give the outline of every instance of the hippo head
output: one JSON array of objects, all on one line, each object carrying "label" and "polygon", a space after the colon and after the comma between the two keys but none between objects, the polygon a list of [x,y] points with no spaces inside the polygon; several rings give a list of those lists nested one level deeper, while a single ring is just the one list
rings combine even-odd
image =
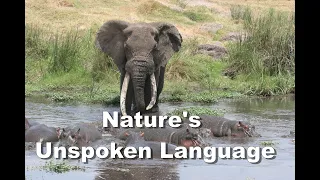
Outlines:
[{"label": "hippo head", "polygon": [[85,136],[84,138],[80,133],[80,127],[75,133],[70,130],[65,130],[63,127],[58,133],[59,142],[59,146],[66,146],[64,147],[76,146],[80,148],[83,147],[87,147],[89,143]]},{"label": "hippo head", "polygon": [[126,147],[128,144],[132,144],[136,142],[136,141],[143,140],[144,142],[144,132],[139,131],[141,132],[139,133],[135,132],[131,132],[131,131],[129,132],[125,132],[124,136],[125,135],[127,137],[125,143]]},{"label": "hippo head", "polygon": [[80,128],[79,128],[76,133],[72,133],[72,131],[68,137],[69,141],[71,141],[71,143],[74,147],[75,146],[82,148],[80,147],[86,147],[88,146],[90,142],[88,141],[86,137],[82,136],[80,133]]},{"label": "hippo head", "polygon": [[58,139],[61,140],[62,140],[66,138],[67,138],[67,137],[70,133],[70,131],[67,132],[65,129],[66,128],[59,128],[58,126],[57,131]]},{"label": "hippo head", "polygon": [[194,132],[191,132],[188,127],[187,129],[182,129],[176,132],[170,137],[172,143],[173,142],[175,144],[181,145],[188,148],[189,147],[199,146],[202,147],[208,145],[205,142],[198,133]]},{"label": "hippo head", "polygon": [[237,130],[237,131],[242,132],[243,132],[243,136],[252,137],[260,137],[262,136],[255,131],[255,126],[250,124],[251,123],[247,123],[239,121],[236,126]]}]

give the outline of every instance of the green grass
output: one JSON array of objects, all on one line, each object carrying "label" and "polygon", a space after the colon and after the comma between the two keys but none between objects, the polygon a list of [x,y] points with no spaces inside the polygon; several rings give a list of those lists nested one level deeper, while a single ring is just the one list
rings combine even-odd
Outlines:
[{"label": "green grass", "polygon": [[252,16],[252,12],[249,6],[235,5],[233,5],[230,7],[231,17],[234,20],[240,21],[238,20],[247,20],[251,18]]},{"label": "green grass", "polygon": [[210,108],[198,107],[190,107],[188,108],[178,108],[174,110],[173,111],[168,113],[169,116],[171,116],[175,115],[180,117],[180,118],[184,119],[183,114],[183,112],[187,112],[188,113],[188,117],[191,116],[208,115],[219,116],[223,116],[224,112],[221,110],[214,110]]},{"label": "green grass", "polygon": [[64,162],[55,162],[52,160],[46,162],[45,163],[43,166],[37,167],[27,167],[27,170],[39,169],[42,170],[49,172],[59,173],[65,173],[71,171],[75,171],[79,170],[81,171],[85,171],[85,168],[83,167],[67,164],[67,163],[63,161]]},{"label": "green grass", "polygon": [[280,144],[279,143],[271,141],[264,141],[260,143],[260,145],[265,146],[271,146],[272,147],[276,145],[276,144]]},{"label": "green grass", "polygon": [[[209,56],[197,53],[197,48],[201,41],[197,38],[189,38],[184,40],[180,51],[171,58],[166,69],[164,89],[160,97],[160,102],[192,102],[213,103],[222,98],[230,98],[241,97],[245,95],[254,96],[263,96],[282,95],[294,92],[295,87],[294,56],[294,34],[293,19],[289,16],[272,10],[258,17],[247,15],[241,21],[248,35],[244,41],[227,44],[228,56],[220,60],[214,60]],[[26,24],[26,35],[25,45],[26,49],[25,96],[30,97],[42,97],[56,102],[73,101],[90,103],[119,104],[119,73],[117,68],[110,57],[99,51],[94,45],[94,40],[97,27],[85,30],[74,30],[53,32],[43,27],[39,27],[31,24]],[[179,17],[187,17],[182,13],[167,8],[162,8],[163,5],[153,1],[149,1],[145,4],[146,12],[155,15],[162,12],[179,13]],[[183,12],[192,11],[198,14],[211,13],[209,9],[201,7],[197,9],[188,8]],[[234,76],[229,78],[223,74],[227,70],[233,71]]]},{"label": "green grass", "polygon": [[183,13],[183,14],[191,20],[196,22],[200,22],[213,21],[215,20],[213,14],[211,10],[203,6],[198,6],[200,7],[194,7],[186,9]]},{"label": "green grass", "polygon": [[247,35],[244,40],[231,45],[229,48],[229,56],[225,59],[236,72],[248,74],[260,74],[266,76],[273,76],[289,74],[294,74],[295,62],[295,37],[294,20],[291,15],[284,12],[278,12],[272,9],[271,9],[258,17],[253,17],[249,15],[243,20],[244,29]]}]

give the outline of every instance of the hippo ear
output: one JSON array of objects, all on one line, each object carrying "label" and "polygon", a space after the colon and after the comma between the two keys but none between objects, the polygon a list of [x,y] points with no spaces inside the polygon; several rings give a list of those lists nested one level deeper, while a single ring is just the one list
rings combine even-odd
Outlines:
[{"label": "hippo ear", "polygon": [[75,136],[79,136],[80,134],[80,127],[75,134]]},{"label": "hippo ear", "polygon": [[140,136],[143,137],[144,136],[144,132],[140,132]]},{"label": "hippo ear", "polygon": [[129,136],[130,134],[126,132],[125,131],[125,136]]},{"label": "hippo ear", "polygon": [[240,120],[237,125],[238,127],[242,126],[242,124]]},{"label": "hippo ear", "polygon": [[60,127],[57,127],[56,130],[57,136],[59,137],[61,133],[61,131]]}]

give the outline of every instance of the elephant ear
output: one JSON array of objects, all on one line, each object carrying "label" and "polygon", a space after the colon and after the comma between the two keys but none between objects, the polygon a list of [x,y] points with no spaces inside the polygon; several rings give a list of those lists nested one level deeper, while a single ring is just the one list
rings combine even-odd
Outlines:
[{"label": "elephant ear", "polygon": [[181,44],[183,41],[182,37],[177,28],[173,25],[169,23],[159,22],[155,22],[157,23],[151,23],[151,25],[155,27],[158,31],[159,32],[158,37],[158,41],[157,48],[158,50],[156,54],[155,53],[156,60],[159,60],[162,67],[165,67],[169,60],[172,56],[174,53],[179,51],[181,47]]},{"label": "elephant ear", "polygon": [[125,62],[124,43],[126,39],[126,38],[123,33],[123,30],[129,26],[129,23],[124,21],[116,20],[112,20],[106,22],[101,26],[96,35],[96,44],[97,48],[111,57],[117,65],[120,71],[121,71],[122,66],[124,66]]}]

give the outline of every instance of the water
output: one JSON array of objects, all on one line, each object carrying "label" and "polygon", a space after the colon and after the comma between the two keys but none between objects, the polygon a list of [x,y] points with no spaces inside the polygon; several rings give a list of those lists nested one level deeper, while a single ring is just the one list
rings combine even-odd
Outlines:
[{"label": "water", "polygon": [[[256,164],[252,164],[245,159],[241,160],[233,159],[219,159],[215,164],[207,164],[203,159],[173,160],[162,160],[158,159],[150,160],[107,159],[105,160],[97,158],[90,160],[86,165],[76,160],[68,160],[68,163],[85,167],[85,171],[72,171],[65,173],[60,173],[48,172],[31,167],[39,167],[47,161],[38,158],[34,150],[26,150],[25,156],[26,168],[25,173],[27,179],[45,179],[52,180],[57,179],[64,180],[76,178],[78,180],[98,180],[109,179],[116,180],[120,179],[137,180],[157,179],[161,180],[165,179],[178,180],[195,180],[199,179],[206,180],[227,180],[231,179],[244,180],[281,180],[285,179],[288,180],[295,179],[295,146],[292,141],[293,137],[286,137],[291,131],[295,129],[295,100],[293,96],[287,97],[261,98],[252,98],[229,100],[224,100],[214,104],[174,103],[164,103],[160,104],[160,108],[163,114],[180,107],[203,106],[226,111],[224,116],[229,119],[235,120],[239,119],[248,121],[255,125],[257,131],[263,137],[247,139],[209,138],[205,139],[215,147],[231,147],[240,146],[247,147],[251,146],[263,148],[262,142],[273,142],[277,155],[275,159],[269,160],[262,157],[261,163]],[[25,113],[27,118],[50,126],[63,127],[76,122],[85,122],[102,121],[102,112],[106,111],[110,112],[117,111],[119,107],[109,107],[98,105],[47,103],[39,101],[26,100],[26,104]],[[106,137],[106,145],[115,139],[110,137]]]}]

